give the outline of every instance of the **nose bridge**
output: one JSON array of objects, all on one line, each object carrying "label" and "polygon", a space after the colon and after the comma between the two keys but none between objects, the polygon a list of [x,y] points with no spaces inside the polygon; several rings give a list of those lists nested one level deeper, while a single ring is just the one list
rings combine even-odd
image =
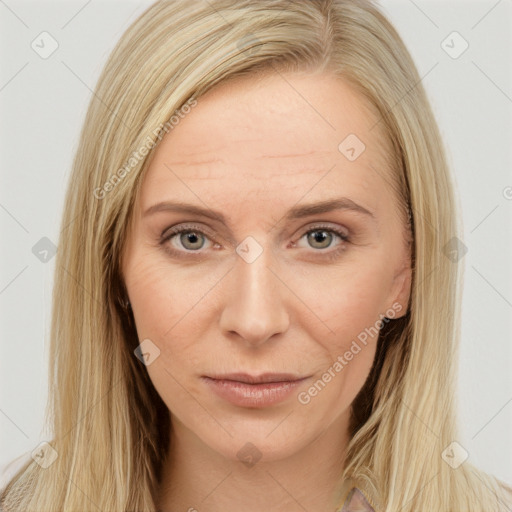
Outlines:
[{"label": "nose bridge", "polygon": [[221,316],[221,327],[224,332],[234,332],[253,345],[259,345],[275,334],[286,330],[288,325],[288,316],[284,300],[282,285],[271,270],[273,258],[273,253],[271,249],[263,246],[253,237],[248,237],[236,247],[237,256],[229,290]]}]

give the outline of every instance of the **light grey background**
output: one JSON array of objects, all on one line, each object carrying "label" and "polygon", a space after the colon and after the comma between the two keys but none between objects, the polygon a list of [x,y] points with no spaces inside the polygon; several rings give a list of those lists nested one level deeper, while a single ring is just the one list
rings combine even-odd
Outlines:
[{"label": "light grey background", "polygon": [[[47,354],[54,258],[49,250],[46,264],[32,252],[35,244],[40,258],[45,256],[43,236],[57,244],[66,181],[89,99],[105,60],[123,31],[152,1],[61,1],[57,2],[0,0],[1,67],[0,76],[1,179],[0,184],[0,334],[0,467],[50,437],[42,422],[47,396]],[[461,360],[459,376],[459,404],[463,436],[457,440],[468,452],[470,461],[508,482],[512,482],[512,231],[512,139],[511,40],[512,0],[451,1],[405,0],[381,2],[414,57],[445,139],[463,211],[466,273],[463,306]],[[50,33],[60,46],[51,56],[44,60],[30,46],[44,30]],[[459,57],[453,58],[464,46],[464,39],[470,46]],[[428,427],[429,418],[417,418]]]}]

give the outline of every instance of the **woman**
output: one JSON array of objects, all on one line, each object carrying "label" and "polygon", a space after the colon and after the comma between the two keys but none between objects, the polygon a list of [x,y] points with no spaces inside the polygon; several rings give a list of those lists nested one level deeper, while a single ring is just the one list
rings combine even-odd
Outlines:
[{"label": "woman", "polygon": [[442,249],[457,233],[452,186],[435,121],[411,58],[394,29],[371,1],[178,1],[154,3],[124,34],[102,73],[86,119],[69,184],[63,221],[66,225],[57,256],[52,326],[50,381],[54,439],[9,482],[1,497],[5,511],[307,510],[376,511],[502,511],[511,506],[510,488],[468,464],[457,438],[454,392],[459,306],[458,270]]}]

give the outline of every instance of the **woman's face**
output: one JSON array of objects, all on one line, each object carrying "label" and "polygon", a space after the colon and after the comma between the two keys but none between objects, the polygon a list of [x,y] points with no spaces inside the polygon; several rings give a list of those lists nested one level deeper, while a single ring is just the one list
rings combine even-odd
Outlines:
[{"label": "woman's face", "polygon": [[260,81],[251,76],[223,84],[199,99],[197,104],[160,142],[143,183],[124,253],[123,272],[143,352],[147,354],[147,372],[170,412],[175,431],[231,459],[249,457],[275,460],[299,452],[321,434],[346,432],[351,404],[369,374],[383,317],[398,318],[406,313],[410,284],[409,252],[391,183],[391,171],[386,164],[386,142],[381,135],[378,115],[342,80],[329,75],[267,74]]}]

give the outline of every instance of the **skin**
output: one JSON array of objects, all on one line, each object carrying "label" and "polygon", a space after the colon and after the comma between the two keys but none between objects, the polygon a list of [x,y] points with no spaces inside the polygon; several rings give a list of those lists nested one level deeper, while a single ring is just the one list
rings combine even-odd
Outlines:
[{"label": "skin", "polygon": [[[378,124],[378,114],[343,79],[326,74],[270,73],[258,77],[240,78],[221,84],[200,98],[196,107],[158,144],[136,203],[122,262],[123,274],[140,341],[149,338],[161,352],[146,368],[155,387],[170,411],[173,431],[158,501],[161,510],[235,511],[296,511],[300,505],[310,512],[332,510],[339,503],[337,474],[343,469],[351,404],[367,378],[375,353],[377,336],[369,337],[366,344],[306,405],[299,402],[296,392],[280,403],[258,408],[237,406],[219,397],[201,380],[202,375],[242,371],[247,373],[286,372],[309,377],[297,391],[306,392],[349,348],[358,335],[392,310],[396,319],[406,312],[411,283],[410,252],[386,160],[389,148]],[[283,218],[290,208],[344,196],[372,212],[374,217],[351,210],[337,210],[292,220]],[[177,200],[223,212],[228,225],[196,214],[161,211],[143,215],[148,208],[160,202]],[[348,134],[356,134],[367,148],[352,162],[337,147]],[[236,252],[237,246],[251,235],[263,252],[250,264]],[[171,226],[193,223],[197,239],[179,235],[161,244],[162,236]],[[237,454],[250,441],[261,459],[250,467],[242,463]],[[345,242],[334,232],[327,229],[339,229],[351,237]]]}]

